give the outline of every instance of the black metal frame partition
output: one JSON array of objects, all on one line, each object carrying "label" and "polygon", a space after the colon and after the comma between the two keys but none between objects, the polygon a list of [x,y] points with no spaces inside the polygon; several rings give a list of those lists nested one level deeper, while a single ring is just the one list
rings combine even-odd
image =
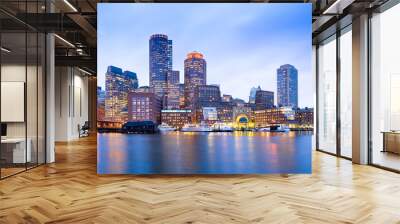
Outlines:
[{"label": "black metal frame partition", "polygon": [[[341,28],[336,24],[336,32],[321,39],[316,45],[316,75],[316,116],[316,150],[328,154],[350,160],[352,159],[341,154],[341,141],[340,137],[341,129],[340,106],[340,84],[341,78],[340,55],[340,37],[343,33],[341,32],[351,25],[351,23]],[[336,35],[335,39],[336,43],[336,108],[336,146],[336,153],[329,152],[319,147],[319,98],[319,61],[319,45],[334,35]],[[372,54],[375,52],[372,52],[372,27],[371,22],[374,12],[381,13],[400,3],[400,0],[389,0],[377,8],[373,9],[367,10],[368,15],[367,46],[367,61],[368,97],[367,95],[368,101],[368,122],[367,126],[368,130],[368,165],[369,165],[393,172],[400,173],[400,170],[395,169],[378,164],[374,164],[373,159],[372,123],[372,95],[374,90],[372,88]]]},{"label": "black metal frame partition", "polygon": [[[340,97],[341,72],[340,53],[340,38],[345,32],[342,31],[352,32],[346,29],[351,28],[351,23],[341,28],[339,25],[335,25],[336,31],[332,34],[321,40],[316,45],[316,62],[315,60],[316,65],[315,69],[316,87],[316,123],[315,128],[316,132],[316,150],[325,153],[343,158],[348,160],[352,160],[352,158],[342,155],[341,150],[341,119],[340,115],[341,113],[340,102],[341,104]],[[324,42],[333,37],[335,36],[334,40],[330,41],[336,41],[336,62],[335,60],[336,68],[336,120],[335,118],[336,124],[336,153],[329,152],[319,147],[319,113],[320,112],[319,97],[320,84],[319,77],[319,66],[320,58],[319,53],[320,43]]]},{"label": "black metal frame partition", "polygon": [[[15,172],[6,176],[3,176],[2,171],[2,167],[0,167],[0,180],[13,176],[26,171],[47,163],[47,155],[46,151],[47,147],[47,113],[46,115],[47,101],[46,97],[47,95],[47,57],[47,40],[46,35],[47,33],[39,31],[26,23],[14,17],[17,21],[23,24],[24,30],[20,33],[24,34],[25,54],[25,73],[24,96],[24,107],[25,151],[25,167],[22,171]],[[36,58],[35,62],[36,86],[36,122],[34,122],[36,126],[36,135],[32,138],[36,138],[36,162],[28,164],[28,155],[27,151],[28,145],[28,116],[27,101],[28,63],[28,34],[32,33],[36,38],[35,54]],[[42,39],[43,48],[41,52],[44,62],[42,65],[42,85],[43,83],[42,102],[43,116],[39,118],[39,66],[40,65],[39,60],[39,37],[42,33]],[[42,131],[43,144],[41,149],[43,154],[42,156],[43,161],[41,163],[39,160],[39,119],[43,122]],[[0,52],[0,82],[2,78],[2,72],[3,60],[2,55]],[[28,1],[24,1],[25,5],[25,16],[27,16],[27,5]],[[0,32],[0,44],[2,47],[2,34],[8,32]],[[36,2],[36,11],[39,12],[39,1],[37,0]],[[1,12],[12,17],[12,15],[1,9]],[[0,143],[0,156],[2,151]],[[0,117],[0,124],[1,120],[1,114]]]}]

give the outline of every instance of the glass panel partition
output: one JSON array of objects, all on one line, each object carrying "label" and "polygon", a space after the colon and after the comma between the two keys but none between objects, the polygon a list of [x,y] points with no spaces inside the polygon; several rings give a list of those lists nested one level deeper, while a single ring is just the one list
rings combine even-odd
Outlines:
[{"label": "glass panel partition", "polygon": [[340,148],[340,152],[342,156],[350,158],[352,157],[352,37],[351,26],[342,31],[340,38],[340,98],[340,140],[341,145]]},{"label": "glass panel partition", "polygon": [[324,151],[332,153],[336,153],[336,91],[336,36],[333,36],[326,41],[320,44],[318,50],[318,113],[318,149]]},{"label": "glass panel partition", "polygon": [[13,33],[1,33],[1,79],[1,104],[0,108],[1,112],[1,124],[2,128],[1,147],[1,175],[4,177],[26,170],[26,162],[30,162],[30,151],[26,151],[27,145],[27,132],[25,107],[26,85],[26,78],[27,70],[26,61],[27,57],[26,46],[26,32],[17,32]]},{"label": "glass panel partition", "polygon": [[[11,16],[0,12],[0,45],[1,49],[0,66],[0,88],[1,92],[0,103],[1,138],[0,151],[0,177],[1,179],[39,165],[45,163],[45,61],[46,57],[45,48],[46,41],[45,34],[26,24],[17,20]],[[33,1],[31,2],[21,1],[16,4],[13,2],[1,2],[0,7],[6,6],[16,9],[18,13],[39,13],[43,12],[44,1]]]},{"label": "glass panel partition", "polygon": [[397,170],[400,170],[400,102],[399,98],[400,94],[400,68],[399,63],[400,41],[400,34],[398,31],[398,23],[400,20],[400,3],[384,12],[373,16],[371,20],[372,59],[371,86],[371,95],[370,102],[371,106],[370,117],[371,123],[370,128],[372,145],[371,154],[371,161],[373,164]]}]

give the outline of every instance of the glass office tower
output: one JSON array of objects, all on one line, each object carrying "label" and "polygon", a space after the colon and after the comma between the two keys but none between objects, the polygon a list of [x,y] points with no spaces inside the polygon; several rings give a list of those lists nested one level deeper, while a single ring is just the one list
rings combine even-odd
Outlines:
[{"label": "glass office tower", "polygon": [[155,34],[150,37],[149,44],[149,77],[150,87],[154,89],[155,93],[160,97],[162,97],[166,94],[167,86],[167,72],[172,70],[172,40],[169,40],[167,35],[161,34]]},{"label": "glass office tower", "polygon": [[298,73],[297,69],[293,66],[289,64],[286,64],[281,66],[277,70],[277,100],[278,106],[287,107],[298,107]]},{"label": "glass office tower", "polygon": [[166,102],[167,109],[179,109],[180,107],[180,96],[179,85],[180,75],[179,71],[172,71],[172,70],[167,72],[167,104]]},{"label": "glass office tower", "polygon": [[128,71],[123,72],[121,68],[109,66],[106,73],[105,92],[105,121],[122,122],[126,122],[128,119],[128,94],[134,89],[138,88],[138,82],[136,74],[132,72]]}]

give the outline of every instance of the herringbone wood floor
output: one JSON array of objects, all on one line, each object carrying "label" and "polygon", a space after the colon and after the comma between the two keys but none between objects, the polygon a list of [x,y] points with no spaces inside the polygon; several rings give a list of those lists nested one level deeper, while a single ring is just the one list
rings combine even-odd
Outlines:
[{"label": "herringbone wood floor", "polygon": [[348,161],[318,152],[313,153],[313,175],[217,176],[97,176],[96,171],[96,139],[92,137],[66,144],[57,144],[56,163],[40,167],[10,178],[0,181],[0,223],[172,223],[381,223],[400,223],[400,175],[371,167],[354,165]]}]

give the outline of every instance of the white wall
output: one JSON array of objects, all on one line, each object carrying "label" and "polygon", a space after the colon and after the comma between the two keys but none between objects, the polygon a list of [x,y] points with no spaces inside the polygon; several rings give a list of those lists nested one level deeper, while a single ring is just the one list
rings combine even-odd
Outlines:
[{"label": "white wall", "polygon": [[88,78],[81,72],[75,68],[69,67],[56,67],[55,94],[55,141],[67,141],[79,138],[78,125],[82,126],[86,120],[88,122]]}]

